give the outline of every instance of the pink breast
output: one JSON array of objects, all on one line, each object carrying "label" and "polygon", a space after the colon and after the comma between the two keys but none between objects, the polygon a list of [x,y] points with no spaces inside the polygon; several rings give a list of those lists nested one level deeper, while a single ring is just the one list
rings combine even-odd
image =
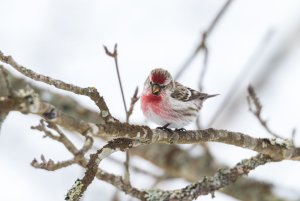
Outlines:
[{"label": "pink breast", "polygon": [[146,94],[148,95],[144,95],[141,97],[142,105],[142,109],[144,113],[150,108],[153,109],[151,110],[157,114],[160,114],[160,102],[162,101],[162,97],[161,96],[157,96],[152,94]]}]

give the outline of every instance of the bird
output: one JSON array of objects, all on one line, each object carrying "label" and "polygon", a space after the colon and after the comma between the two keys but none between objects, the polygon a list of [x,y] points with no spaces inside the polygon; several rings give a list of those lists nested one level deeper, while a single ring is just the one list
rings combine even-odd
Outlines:
[{"label": "bird", "polygon": [[185,86],[174,80],[171,75],[167,70],[160,68],[156,68],[151,71],[149,75],[146,79],[144,83],[143,91],[141,97],[141,108],[144,115],[147,119],[161,126],[156,128],[169,131],[173,131],[169,128],[175,128],[176,131],[187,131],[183,128],[191,123],[196,119],[201,108],[202,108],[203,102],[209,98],[215,97],[220,94],[214,94],[210,95],[205,93],[202,93],[198,91]]}]

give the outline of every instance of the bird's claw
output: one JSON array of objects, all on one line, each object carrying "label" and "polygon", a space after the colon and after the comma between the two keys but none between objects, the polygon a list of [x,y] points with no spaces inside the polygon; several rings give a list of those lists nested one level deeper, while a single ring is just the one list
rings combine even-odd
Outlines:
[{"label": "bird's claw", "polygon": [[176,128],[175,131],[181,132],[185,132],[188,131],[184,128]]},{"label": "bird's claw", "polygon": [[171,133],[173,132],[173,130],[169,128],[163,126],[161,127],[157,127],[157,129],[163,130],[168,132]]}]

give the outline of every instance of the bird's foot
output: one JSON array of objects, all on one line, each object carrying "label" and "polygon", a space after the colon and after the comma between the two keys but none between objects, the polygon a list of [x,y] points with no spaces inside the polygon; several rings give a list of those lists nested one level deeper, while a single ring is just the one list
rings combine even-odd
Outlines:
[{"label": "bird's foot", "polygon": [[184,128],[176,128],[175,131],[181,132],[185,132],[188,131]]},{"label": "bird's foot", "polygon": [[171,124],[168,123],[167,124],[161,127],[157,127],[157,129],[165,130],[166,131],[170,133],[174,132],[173,131],[173,130],[167,127]]}]

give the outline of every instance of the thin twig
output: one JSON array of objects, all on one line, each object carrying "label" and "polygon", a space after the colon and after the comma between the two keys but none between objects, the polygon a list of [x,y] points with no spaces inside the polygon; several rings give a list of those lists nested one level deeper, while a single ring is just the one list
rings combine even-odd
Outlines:
[{"label": "thin twig", "polygon": [[126,114],[126,122],[129,123],[129,119],[133,112],[134,107],[136,103],[139,99],[140,97],[137,96],[138,92],[138,86],[137,86],[133,95],[131,99],[131,102],[130,107]]},{"label": "thin twig", "polygon": [[67,160],[66,160],[59,162],[55,162],[51,159],[50,158],[47,162],[42,154],[41,157],[41,161],[43,162],[39,162],[35,159],[31,162],[31,166],[38,169],[44,169],[49,171],[53,171],[67,167],[77,163],[77,162],[74,158]]},{"label": "thin twig", "polygon": [[199,44],[193,52],[188,58],[180,69],[174,77],[176,81],[184,72],[191,63],[195,58],[196,56],[202,49],[205,50],[206,46],[206,40],[209,36],[216,26],[216,25],[220,20],[229,6],[233,1],[234,0],[228,0],[220,10],[215,17],[210,25],[207,29],[202,35],[201,42],[200,40]]},{"label": "thin twig", "polygon": [[118,77],[119,85],[121,91],[123,102],[124,108],[125,110],[125,114],[127,114],[127,109],[125,97],[124,95],[123,88],[120,75],[118,64],[118,59],[117,44],[115,44],[114,49],[113,53],[112,51],[111,53],[106,46],[103,46],[106,54],[111,57],[114,58],[115,65]]},{"label": "thin twig", "polygon": [[[115,44],[113,53],[112,51],[111,53],[106,46],[103,46],[106,54],[111,57],[114,58],[115,64],[116,69],[118,77],[119,85],[122,97],[124,108],[126,116],[126,122],[129,123],[129,119],[133,111],[134,106],[137,101],[138,101],[139,97],[137,97],[138,91],[138,86],[136,89],[132,98],[131,97],[131,102],[129,110],[127,110],[127,105],[125,99],[125,97],[121,80],[120,71],[119,73],[118,59],[117,44]],[[124,175],[125,181],[129,183],[130,177],[129,168],[129,164],[130,156],[128,152],[126,152],[126,158],[124,163],[125,167],[125,173]]]},{"label": "thin twig", "polygon": [[125,183],[130,183],[130,173],[129,169],[130,159],[130,155],[129,150],[125,152],[125,160],[123,164],[124,164],[125,170],[124,175],[124,179]]},{"label": "thin twig", "polygon": [[[248,87],[248,93],[247,100],[249,108],[249,111],[253,113],[256,117],[260,123],[266,130],[268,133],[277,138],[283,138],[281,137],[270,129],[267,124],[267,121],[263,119],[261,115],[262,109],[263,108],[261,103],[259,99],[256,94],[255,90],[254,89],[250,84]],[[254,108],[252,108],[252,103],[254,106]]]}]

